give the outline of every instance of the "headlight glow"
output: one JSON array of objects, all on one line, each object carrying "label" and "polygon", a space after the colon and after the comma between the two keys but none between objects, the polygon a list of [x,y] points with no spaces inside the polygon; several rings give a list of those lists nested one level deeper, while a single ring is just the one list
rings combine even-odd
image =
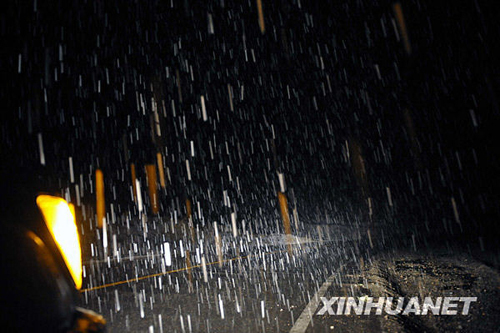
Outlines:
[{"label": "headlight glow", "polygon": [[81,249],[75,218],[74,207],[61,198],[48,195],[39,195],[36,200],[38,206],[42,213],[46,224],[60,251],[77,289],[80,289],[82,285],[82,272]]}]

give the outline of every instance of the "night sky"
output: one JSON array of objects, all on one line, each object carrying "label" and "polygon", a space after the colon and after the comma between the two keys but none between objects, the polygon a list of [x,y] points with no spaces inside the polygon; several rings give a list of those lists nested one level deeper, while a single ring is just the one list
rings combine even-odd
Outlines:
[{"label": "night sky", "polygon": [[259,24],[257,1],[36,1],[10,1],[1,13],[2,55],[2,101],[1,150],[3,174],[2,195],[17,186],[27,186],[24,176],[8,176],[13,169],[45,177],[68,201],[82,200],[79,208],[92,224],[95,201],[92,184],[96,168],[104,171],[107,204],[122,214],[138,214],[131,196],[130,164],[135,162],[139,179],[146,187],[144,164],[156,164],[156,153],[161,153],[168,185],[160,191],[162,214],[168,215],[174,210],[182,211],[186,197],[204,212],[198,220],[230,223],[231,213],[263,230],[276,228],[272,220],[279,216],[276,194],[280,187],[278,173],[284,174],[291,208],[296,208],[302,223],[368,224],[377,229],[396,229],[417,234],[423,240],[431,235],[443,240],[450,237],[493,238],[499,233],[499,151],[497,145],[499,118],[499,54],[495,51],[500,31],[495,8],[486,1],[440,2],[424,1],[402,1],[401,6],[409,42],[406,46],[393,1],[262,1],[263,24]]}]

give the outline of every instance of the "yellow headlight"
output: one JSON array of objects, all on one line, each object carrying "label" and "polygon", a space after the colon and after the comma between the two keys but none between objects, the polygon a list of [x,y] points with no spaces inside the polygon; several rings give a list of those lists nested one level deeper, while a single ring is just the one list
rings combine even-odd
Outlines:
[{"label": "yellow headlight", "polygon": [[39,195],[36,200],[38,206],[42,213],[46,224],[58,247],[73,279],[77,289],[80,289],[82,285],[82,271],[81,250],[79,238],[75,220],[74,207],[61,198],[47,195]]}]

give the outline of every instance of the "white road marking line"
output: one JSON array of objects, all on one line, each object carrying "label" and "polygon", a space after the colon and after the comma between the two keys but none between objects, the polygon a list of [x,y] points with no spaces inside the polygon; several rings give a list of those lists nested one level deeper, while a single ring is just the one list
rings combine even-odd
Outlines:
[{"label": "white road marking line", "polygon": [[299,317],[296,321],[293,327],[291,328],[290,333],[301,333],[305,332],[308,327],[310,322],[318,307],[320,302],[320,298],[323,297],[330,286],[335,280],[336,273],[334,273],[327,279],[316,293],[310,300]]}]

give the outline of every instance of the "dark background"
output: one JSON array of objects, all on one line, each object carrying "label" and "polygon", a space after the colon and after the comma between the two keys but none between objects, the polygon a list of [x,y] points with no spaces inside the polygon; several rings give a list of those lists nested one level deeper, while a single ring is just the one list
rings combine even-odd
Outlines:
[{"label": "dark background", "polygon": [[[239,217],[261,229],[273,228],[275,223],[265,222],[278,215],[276,193],[279,189],[277,171],[285,173],[290,203],[304,223],[370,224],[375,229],[417,234],[422,239],[463,239],[476,243],[479,236],[494,248],[499,232],[499,155],[498,144],[500,79],[496,47],[500,31],[495,8],[487,1],[439,2],[431,1],[402,1],[412,52],[408,55],[395,33],[395,18],[392,1],[264,1],[265,34],[260,33],[255,1],[10,1],[1,12],[2,56],[1,117],[2,211],[9,211],[21,189],[40,186],[55,189],[75,202],[75,185],[83,178],[82,205],[92,217],[94,199],[90,183],[96,168],[104,169],[107,204],[113,203],[121,214],[136,213],[130,194],[130,162],[136,163],[139,176],[145,188],[144,163],[154,163],[156,151],[162,153],[171,178],[162,194],[162,214],[170,215],[188,197],[203,208],[205,221],[230,221],[230,212],[237,211]],[[158,107],[162,137],[151,134],[154,100]],[[37,137],[42,133],[47,166],[41,168]],[[70,183],[68,157],[73,159],[76,183]],[[354,156],[362,156],[366,173],[361,177]],[[203,122],[200,98],[203,94],[209,119]],[[228,191],[232,207],[224,206],[223,191]],[[367,197],[373,199],[373,216],[368,216]],[[192,181],[187,180],[185,160],[190,162]],[[209,14],[213,20],[214,34],[209,34]],[[452,200],[456,205],[461,228],[454,214]],[[233,107],[231,111],[228,90],[232,89]],[[32,178],[41,179],[44,185],[36,185]],[[387,196],[387,187],[391,191],[392,207]],[[191,157],[191,141],[195,148],[195,157]]]}]

